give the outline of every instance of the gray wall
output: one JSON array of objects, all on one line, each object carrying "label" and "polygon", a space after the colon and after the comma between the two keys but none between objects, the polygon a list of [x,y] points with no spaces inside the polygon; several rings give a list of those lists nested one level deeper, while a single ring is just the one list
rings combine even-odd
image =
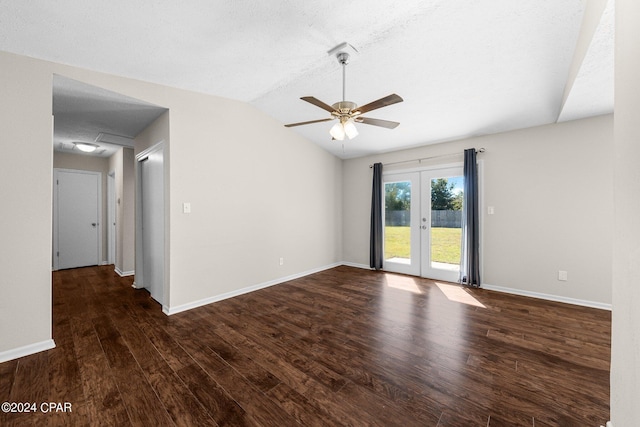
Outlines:
[{"label": "gray wall", "polygon": [[[539,127],[344,161],[344,260],[355,264],[368,265],[371,180],[370,164],[381,161],[387,163],[460,152],[460,157],[445,157],[440,163],[462,162],[462,152],[467,147],[485,148],[486,152],[479,155],[482,170],[483,192],[481,196],[481,228],[483,275],[483,284],[604,304],[611,304],[612,223],[613,219],[612,165],[613,115]],[[569,281],[557,281],[558,270],[568,271]],[[416,168],[415,162],[385,169]],[[487,206],[495,207],[495,215],[486,215]]]},{"label": "gray wall", "polygon": [[[0,134],[7,143],[0,159],[0,170],[4,181],[13,184],[0,186],[0,197],[5,205],[20,209],[3,209],[0,224],[0,269],[2,276],[0,306],[0,356],[27,346],[31,349],[52,345],[51,325],[52,156],[52,76],[58,74],[168,108],[170,140],[165,152],[170,177],[165,209],[168,213],[170,302],[173,308],[197,304],[249,288],[339,263],[342,259],[342,162],[250,105],[237,101],[171,88],[7,53],[0,51],[0,118]],[[242,215],[231,215],[219,208],[222,200]],[[191,202],[192,214],[182,214],[182,202]]]}]

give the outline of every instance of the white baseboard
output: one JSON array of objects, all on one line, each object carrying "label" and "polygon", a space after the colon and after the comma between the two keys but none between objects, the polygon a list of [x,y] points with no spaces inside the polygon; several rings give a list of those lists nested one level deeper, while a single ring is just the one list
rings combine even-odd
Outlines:
[{"label": "white baseboard", "polygon": [[43,351],[55,348],[55,343],[53,339],[48,340],[24,346],[6,351],[0,352],[0,363],[26,356],[37,353]]},{"label": "white baseboard", "polygon": [[[552,301],[559,302],[611,311],[612,309],[612,305],[593,301],[583,300],[560,296],[529,291],[486,284],[482,284],[481,288],[494,291],[535,298]],[[349,262],[343,262],[342,265],[363,269],[372,270],[368,265]]]},{"label": "white baseboard", "polygon": [[344,261],[346,262],[342,262],[342,265],[357,268],[369,270],[373,270],[369,265],[356,263],[348,262]]},{"label": "white baseboard", "polygon": [[244,294],[296,279],[339,266],[344,264],[340,262],[321,267],[296,274],[280,278],[265,282],[222,294],[180,305],[172,307],[163,306],[163,312],[167,315],[171,315],[213,303]]},{"label": "white baseboard", "polygon": [[[173,307],[163,306],[163,312],[167,315],[171,315],[244,294],[303,277],[322,271],[343,265],[368,270],[372,270],[368,265],[349,262],[339,262],[303,272],[250,286],[237,290],[221,294]],[[536,298],[594,308],[606,310],[611,310],[611,304],[606,304],[597,302],[535,292],[486,284],[482,284],[481,288],[494,291]],[[135,282],[133,287],[136,287]]]},{"label": "white baseboard", "polygon": [[483,289],[500,292],[523,296],[531,297],[546,300],[565,303],[611,311],[613,305],[609,304],[561,296],[535,292],[524,290],[504,287],[487,284],[482,284],[481,287]]},{"label": "white baseboard", "polygon": [[121,277],[131,276],[135,274],[135,271],[130,271],[122,272],[119,268],[115,267],[114,271]]}]

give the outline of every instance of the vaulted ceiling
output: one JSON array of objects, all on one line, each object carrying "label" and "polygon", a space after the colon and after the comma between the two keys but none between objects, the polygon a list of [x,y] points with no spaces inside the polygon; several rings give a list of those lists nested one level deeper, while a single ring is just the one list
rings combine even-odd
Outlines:
[{"label": "vaulted ceiling", "polygon": [[361,105],[395,92],[405,101],[370,113],[366,116],[401,122],[399,127],[393,130],[358,124],[359,136],[354,140],[332,141],[328,133],[332,123],[318,123],[291,129],[340,157],[346,158],[604,114],[613,112],[613,0],[467,0],[347,1],[299,2],[291,0],[267,1],[247,0],[216,2],[201,0],[138,2],[115,0],[101,2],[0,0],[0,50],[123,76],[248,102],[284,124],[328,117],[328,113],[298,98],[311,95],[330,105],[342,99],[342,70],[336,59],[326,52],[344,41],[356,48],[347,69],[346,99]]}]

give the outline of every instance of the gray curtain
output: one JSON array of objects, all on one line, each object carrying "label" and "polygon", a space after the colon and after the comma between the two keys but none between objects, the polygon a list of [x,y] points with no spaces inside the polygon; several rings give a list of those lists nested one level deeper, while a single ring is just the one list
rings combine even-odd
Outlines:
[{"label": "gray curtain", "polygon": [[382,202],[382,163],[375,163],[373,166],[373,179],[371,205],[370,243],[370,267],[379,270],[383,268],[383,234],[382,211],[383,207]]},{"label": "gray curtain", "polygon": [[464,152],[464,164],[463,168],[464,178],[462,239],[462,255],[460,273],[460,282],[467,285],[475,287],[479,287],[481,283],[480,274],[479,241],[479,220],[478,197],[478,180],[476,154],[475,149],[466,149]]}]

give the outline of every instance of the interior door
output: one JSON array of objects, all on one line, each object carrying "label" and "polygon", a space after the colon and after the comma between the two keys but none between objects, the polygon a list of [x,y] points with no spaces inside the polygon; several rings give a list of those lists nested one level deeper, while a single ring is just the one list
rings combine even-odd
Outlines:
[{"label": "interior door", "polygon": [[55,236],[56,243],[54,247],[54,269],[62,269],[98,265],[100,253],[100,196],[101,174],[96,172],[76,171],[55,169],[55,190],[54,199],[56,203]]},{"label": "interior door", "polygon": [[461,250],[463,174],[462,167],[454,167],[421,172],[421,234],[421,275],[424,277],[453,282],[457,282],[459,278]]},{"label": "interior door", "polygon": [[142,235],[143,269],[143,286],[148,289],[152,297],[162,305],[164,301],[164,184],[163,161],[163,152],[161,147],[148,154],[148,156],[140,161],[141,175],[140,173],[141,185]]}]

